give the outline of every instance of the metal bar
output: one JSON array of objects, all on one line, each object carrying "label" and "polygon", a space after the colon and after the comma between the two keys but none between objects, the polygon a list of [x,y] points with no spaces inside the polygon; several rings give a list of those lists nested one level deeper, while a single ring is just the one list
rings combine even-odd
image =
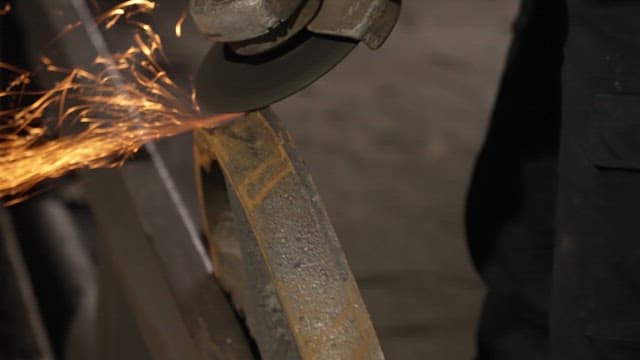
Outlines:
[{"label": "metal bar", "polygon": [[[208,166],[207,162],[217,159],[228,181],[232,202],[237,199],[242,215],[236,218],[240,224],[245,220],[263,264],[278,305],[282,310],[297,351],[302,359],[380,359],[384,358],[368,314],[335,233],[313,183],[288,133],[269,109],[249,114],[220,129],[197,131],[196,138],[198,152],[201,166]],[[245,247],[243,254],[251,252]]]},{"label": "metal bar", "polygon": [[301,358],[267,270],[267,266],[261,254],[249,223],[236,196],[227,190],[231,186],[227,184],[221,170],[215,161],[209,161],[211,153],[207,154],[200,146],[196,146],[196,158],[202,167],[197,166],[197,177],[200,181],[201,197],[210,249],[213,255],[217,276],[225,288],[230,294],[237,308],[244,314],[252,334],[255,339],[260,351],[261,358],[267,360],[297,360]]}]

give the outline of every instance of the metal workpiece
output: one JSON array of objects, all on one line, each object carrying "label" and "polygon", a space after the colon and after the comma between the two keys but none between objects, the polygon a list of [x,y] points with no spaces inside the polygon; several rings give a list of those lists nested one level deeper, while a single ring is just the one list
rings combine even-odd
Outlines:
[{"label": "metal workpiece", "polygon": [[202,34],[215,41],[224,42],[242,41],[264,35],[289,18],[307,0],[190,0],[190,12],[197,26]]},{"label": "metal workpiece", "polygon": [[369,48],[376,49],[381,47],[392,31],[400,15],[401,0],[324,0],[321,9],[308,27],[310,31],[320,34],[344,37],[364,42]]},{"label": "metal workpiece", "polygon": [[258,246],[249,222],[233,190],[229,191],[233,185],[228,184],[215,157],[215,153],[211,144],[212,135],[207,130],[197,130],[194,137],[195,144],[196,174],[200,196],[206,235],[215,271],[215,275],[229,295],[236,308],[246,321],[253,337],[260,350],[260,358],[267,360],[297,360],[301,358],[274,288],[271,282],[267,266]]},{"label": "metal workpiece", "polygon": [[[290,135],[270,110],[250,113],[222,128],[197,130],[196,145],[200,166],[205,174],[216,166],[222,168],[229,193],[228,200],[234,215],[244,271],[244,285],[246,294],[245,311],[252,335],[257,342],[262,356],[266,359],[384,359],[383,354],[367,311],[333,228],[313,182],[300,157]],[[211,231],[209,239],[215,249],[218,240]],[[204,194],[208,193],[206,179],[200,183]],[[208,212],[205,217],[217,216]],[[270,348],[275,342],[279,348]]]}]

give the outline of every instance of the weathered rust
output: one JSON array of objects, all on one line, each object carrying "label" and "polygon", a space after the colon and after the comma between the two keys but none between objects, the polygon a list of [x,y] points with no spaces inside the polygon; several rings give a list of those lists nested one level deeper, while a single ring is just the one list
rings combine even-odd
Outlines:
[{"label": "weathered rust", "polygon": [[[283,325],[290,334],[295,348],[285,358],[320,359],[384,359],[372,324],[334,230],[311,178],[302,161],[288,132],[269,109],[249,114],[220,129],[199,130],[196,135],[196,143],[200,165],[207,168],[215,158],[224,172],[238,229],[249,233],[239,237],[244,258],[245,282],[241,286],[247,287],[248,301],[262,290],[274,303],[271,309],[276,315],[281,311],[282,321],[275,320],[273,329]],[[261,304],[265,313],[264,301],[247,306],[249,327],[257,326],[251,317],[260,316],[259,311],[250,309]],[[250,280],[250,269],[264,274]],[[211,238],[214,250],[218,240]],[[201,183],[205,194],[208,184]],[[259,284],[263,289],[252,289]],[[253,244],[242,241],[249,238]],[[261,342],[257,339],[263,356]]]},{"label": "weathered rust", "polygon": [[233,304],[237,311],[244,313],[246,298],[242,251],[234,218],[228,198],[224,177],[215,160],[215,155],[206,142],[204,141],[205,137],[196,135],[193,140],[197,143],[194,148],[197,189],[199,196],[204,228],[208,243],[209,252],[211,257],[215,274],[221,285],[230,296]]}]

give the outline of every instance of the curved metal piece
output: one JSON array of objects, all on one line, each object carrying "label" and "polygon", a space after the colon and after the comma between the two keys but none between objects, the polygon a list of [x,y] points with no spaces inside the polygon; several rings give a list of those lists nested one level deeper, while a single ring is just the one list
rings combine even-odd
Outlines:
[{"label": "curved metal piece", "polygon": [[285,44],[267,53],[250,56],[239,56],[225,44],[216,44],[209,52],[200,66],[196,80],[196,93],[203,110],[215,113],[230,112],[244,112],[265,107],[285,98],[308,86],[334,67],[356,47],[357,43],[350,40],[317,35],[303,30]]},{"label": "curved metal piece", "polygon": [[[241,244],[245,283],[235,286],[244,286],[247,292],[246,312],[251,331],[264,359],[384,359],[383,354],[365,306],[322,202],[289,134],[270,109],[249,114],[220,129],[201,129],[196,132],[196,149],[198,162],[205,174],[215,161],[223,171],[236,224],[238,240]],[[203,176],[201,185],[204,194],[210,193],[209,185],[218,188],[219,184],[207,184]],[[209,232],[210,244],[215,248],[222,239]],[[215,213],[206,213],[209,223],[219,224]],[[292,348],[288,349],[269,348],[275,343]]]}]

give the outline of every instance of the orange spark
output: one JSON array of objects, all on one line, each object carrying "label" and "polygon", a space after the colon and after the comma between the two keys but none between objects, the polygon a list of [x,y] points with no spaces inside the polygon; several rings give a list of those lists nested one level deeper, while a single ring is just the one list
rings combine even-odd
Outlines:
[{"label": "orange spark", "polygon": [[0,10],[0,16],[8,14],[12,9],[12,7],[10,3],[6,1]]},{"label": "orange spark", "polygon": [[27,86],[36,75],[9,64],[0,63],[0,69],[13,73],[15,78],[0,94],[0,102],[9,108],[0,108],[0,199],[11,202],[21,199],[33,186],[44,180],[61,176],[70,171],[85,168],[114,167],[120,165],[147,142],[170,136],[199,127],[217,127],[240,115],[230,114],[206,117],[200,114],[192,91],[186,91],[177,86],[161,65],[163,56],[161,39],[148,24],[138,22],[131,14],[150,13],[156,6],[151,0],[129,0],[97,17],[96,21],[104,29],[110,28],[123,19],[136,29],[131,47],[107,57],[99,55],[91,65],[70,69],[57,66],[49,58],[42,56],[41,62],[47,72],[61,74],[61,79],[52,88],[41,91],[27,91]]},{"label": "orange spark", "polygon": [[185,8],[182,13],[180,17],[176,23],[175,27],[175,31],[176,37],[180,38],[182,35],[182,26],[187,16],[187,9]]}]

